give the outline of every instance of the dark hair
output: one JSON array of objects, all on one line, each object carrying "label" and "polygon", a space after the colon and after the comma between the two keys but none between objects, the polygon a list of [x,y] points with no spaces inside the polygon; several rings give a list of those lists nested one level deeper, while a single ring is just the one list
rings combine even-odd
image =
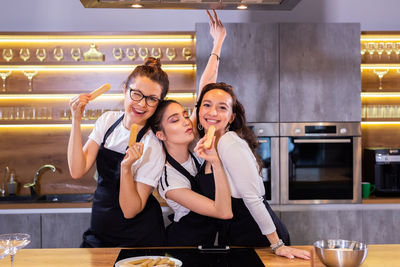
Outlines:
[{"label": "dark hair", "polygon": [[148,123],[155,135],[158,131],[162,131],[163,130],[162,125],[162,120],[164,113],[166,109],[170,104],[175,103],[180,105],[181,104],[176,101],[171,99],[167,100],[162,100],[158,105],[156,110],[152,116],[148,119]]},{"label": "dark hair", "polygon": [[160,60],[153,57],[149,57],[145,59],[143,64],[136,67],[130,74],[124,83],[125,87],[128,88],[128,84],[137,77],[142,77],[140,76],[146,77],[160,85],[162,89],[161,95],[161,99],[164,99],[168,92],[169,88],[169,81],[167,73],[162,70]]},{"label": "dark hair", "polygon": [[[229,94],[232,98],[232,110],[235,115],[235,117],[231,124],[230,123],[229,129],[236,132],[240,138],[244,139],[248,144],[256,159],[259,166],[259,172],[261,173],[263,166],[261,159],[257,152],[258,144],[257,138],[253,131],[249,128],[246,124],[245,110],[243,106],[239,101],[234,93],[234,90],[232,86],[222,82],[217,83],[211,83],[204,86],[198,99],[196,106],[196,120],[198,125],[200,123],[199,116],[199,109],[200,111],[202,101],[206,93],[210,91],[215,89],[219,89],[224,91]],[[205,133],[203,127],[200,131],[197,127],[200,137],[203,137]]]}]

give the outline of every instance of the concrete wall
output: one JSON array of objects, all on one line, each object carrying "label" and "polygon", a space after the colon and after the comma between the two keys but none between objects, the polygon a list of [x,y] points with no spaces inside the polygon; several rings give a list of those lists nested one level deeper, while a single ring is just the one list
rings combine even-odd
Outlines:
[{"label": "concrete wall", "polygon": [[[0,31],[138,31],[195,31],[195,22],[207,22],[207,17],[204,10],[151,10],[117,9],[85,9],[78,0],[0,0]],[[291,11],[220,11],[220,16],[224,22],[312,22],[320,23],[327,22],[361,22],[361,30],[400,30],[400,21],[397,16],[400,8],[400,1],[396,0],[303,0]]]}]

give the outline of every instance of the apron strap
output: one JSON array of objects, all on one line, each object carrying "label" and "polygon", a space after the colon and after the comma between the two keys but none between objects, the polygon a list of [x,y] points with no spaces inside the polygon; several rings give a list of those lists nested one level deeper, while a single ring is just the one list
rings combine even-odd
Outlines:
[{"label": "apron strap", "polygon": [[[180,173],[190,180],[194,179],[194,176],[189,173],[184,167],[171,156],[167,151],[164,143],[162,143],[163,145],[164,150],[166,154],[166,161],[174,168]],[[191,157],[193,158],[197,169],[199,172],[199,167],[200,165],[195,158],[192,153],[189,152]]]},{"label": "apron strap", "polygon": [[112,126],[108,129],[103,139],[103,141],[101,145],[104,145],[105,142],[108,137],[114,130],[123,119],[124,117],[124,113]]}]

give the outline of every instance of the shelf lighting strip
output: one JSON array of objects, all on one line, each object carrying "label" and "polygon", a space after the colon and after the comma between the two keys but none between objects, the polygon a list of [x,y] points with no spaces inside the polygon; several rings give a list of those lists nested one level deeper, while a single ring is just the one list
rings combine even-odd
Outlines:
[{"label": "shelf lighting strip", "polygon": [[[9,71],[7,70],[15,71],[131,71],[138,65],[82,65],[84,66],[76,65],[10,65],[4,66],[6,65],[0,65],[0,71]],[[161,67],[165,70],[185,70],[196,71],[196,64],[166,64]]]},{"label": "shelf lighting strip", "polygon": [[362,92],[361,95],[362,98],[384,98],[393,97],[395,98],[400,97],[400,93],[392,92],[394,93],[374,93]]},{"label": "shelf lighting strip", "polygon": [[[75,96],[78,94],[50,94],[52,95],[46,94],[34,94],[30,95],[26,94],[9,94],[7,95],[0,95],[0,100],[20,100],[51,99],[70,99]],[[179,99],[186,98],[196,98],[196,93],[168,93],[166,97],[167,98]],[[124,96],[122,95],[124,94],[104,94],[100,96],[99,95],[98,99],[118,99],[122,100]]]},{"label": "shelf lighting strip", "polygon": [[[2,124],[1,126],[0,124],[0,128],[71,128],[72,124]],[[94,126],[94,124],[81,124],[81,127],[88,128],[93,128]]]},{"label": "shelf lighting strip", "polygon": [[93,42],[97,43],[112,42],[150,42],[154,43],[173,42],[191,42],[196,40],[195,35],[148,35],[126,36],[111,35],[109,36],[67,36],[33,35],[20,36],[0,35],[0,42],[9,43],[17,42],[38,43],[58,42],[63,43],[70,43]]},{"label": "shelf lighting strip", "polygon": [[370,125],[400,125],[400,121],[363,121],[365,122],[361,122],[362,127],[364,124],[365,126]]},{"label": "shelf lighting strip", "polygon": [[400,69],[400,64],[361,64],[361,70],[368,69],[374,70],[375,69]]},{"label": "shelf lighting strip", "polygon": [[362,35],[360,39],[361,42],[376,41],[400,41],[400,36],[398,35]]}]

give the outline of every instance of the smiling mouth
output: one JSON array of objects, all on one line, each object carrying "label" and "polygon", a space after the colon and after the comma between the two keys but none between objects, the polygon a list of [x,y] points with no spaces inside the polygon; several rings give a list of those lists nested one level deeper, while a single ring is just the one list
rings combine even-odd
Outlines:
[{"label": "smiling mouth", "polygon": [[147,112],[145,111],[140,111],[136,109],[133,107],[132,108],[133,113],[137,115],[142,116]]},{"label": "smiling mouth", "polygon": [[207,123],[211,124],[215,124],[219,123],[219,120],[209,119],[205,119]]}]

